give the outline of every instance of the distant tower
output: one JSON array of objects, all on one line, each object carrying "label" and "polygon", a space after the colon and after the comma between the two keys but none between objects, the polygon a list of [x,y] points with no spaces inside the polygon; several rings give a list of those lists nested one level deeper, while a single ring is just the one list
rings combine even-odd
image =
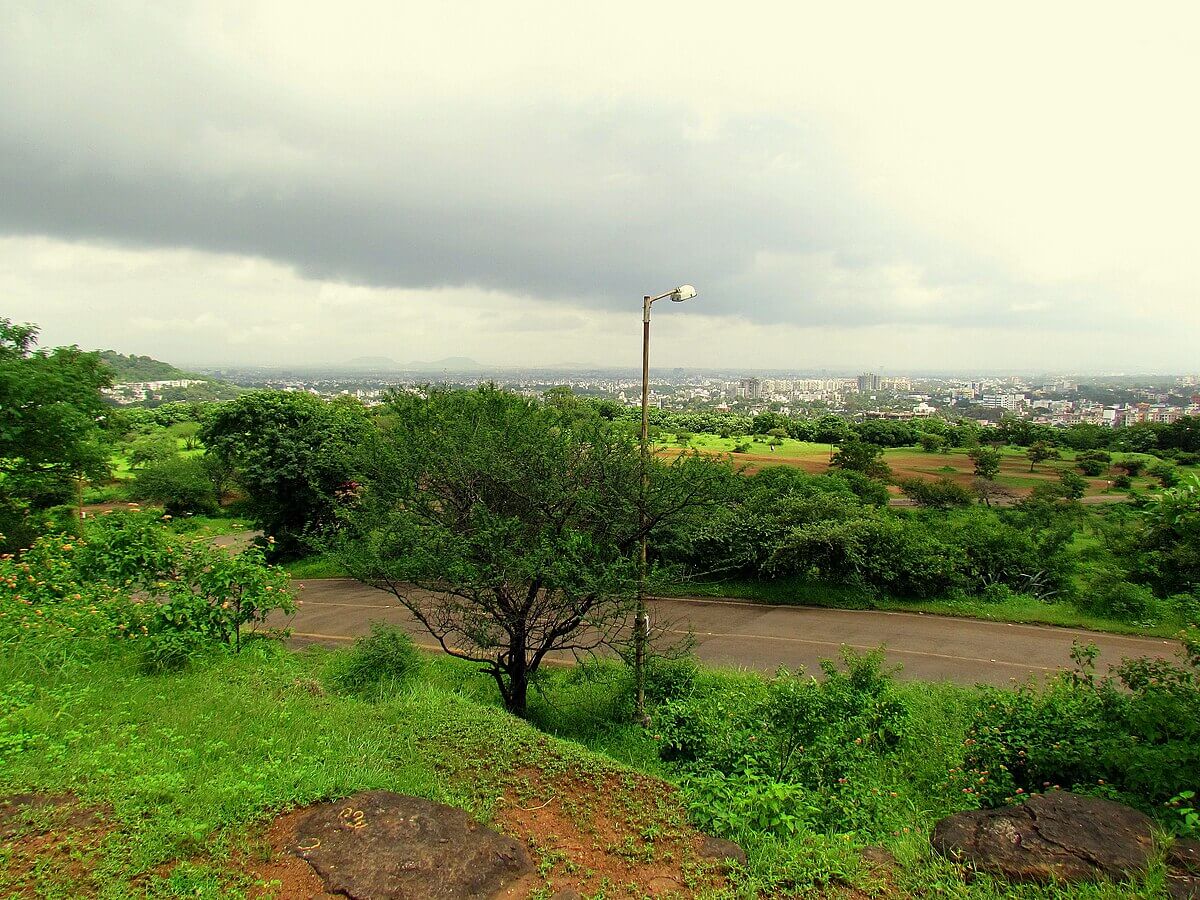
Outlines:
[{"label": "distant tower", "polygon": [[857,385],[858,391],[864,393],[872,391],[878,391],[881,386],[881,378],[878,374],[868,373],[864,373],[857,376]]}]

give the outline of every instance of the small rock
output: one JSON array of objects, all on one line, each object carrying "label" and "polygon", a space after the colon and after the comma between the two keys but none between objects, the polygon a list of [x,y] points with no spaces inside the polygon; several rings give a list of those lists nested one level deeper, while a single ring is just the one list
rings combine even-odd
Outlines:
[{"label": "small rock", "polygon": [[728,861],[744,867],[747,863],[747,857],[745,851],[737,843],[724,839],[704,834],[701,844],[697,849],[698,855],[705,858]]},{"label": "small rock", "polygon": [[515,840],[478,824],[462,810],[423,799],[382,791],[372,791],[316,806],[298,823],[292,852],[309,863],[331,893],[358,900],[490,900],[506,886],[534,869],[526,847]]},{"label": "small rock", "polygon": [[860,857],[865,865],[872,869],[884,871],[891,871],[898,865],[895,855],[885,847],[879,846],[866,846],[860,852]]},{"label": "small rock", "polygon": [[980,870],[1015,882],[1070,882],[1096,880],[1105,877],[1116,880],[1145,872],[1154,854],[1152,820],[1135,809],[1110,801],[1058,791],[1034,796],[1023,804],[992,810],[974,810],[955,814],[937,823],[930,838],[934,849],[943,855],[972,865]]}]

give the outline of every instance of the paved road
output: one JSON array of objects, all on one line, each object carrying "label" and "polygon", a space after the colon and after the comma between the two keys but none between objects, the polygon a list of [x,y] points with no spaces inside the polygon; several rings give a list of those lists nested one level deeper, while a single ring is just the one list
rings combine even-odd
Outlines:
[{"label": "paved road", "polygon": [[[736,601],[671,599],[652,601],[651,616],[681,637],[689,631],[696,635],[696,654],[704,663],[772,672],[780,666],[814,668],[820,658],[836,656],[842,644],[865,651],[885,644],[889,661],[903,665],[902,678],[1000,684],[1070,666],[1069,653],[1073,641],[1094,642],[1101,650],[1101,668],[1126,656],[1172,657],[1177,647],[1174,641],[1100,634],[1072,629],[1021,625],[906,613],[769,606]],[[290,623],[294,644],[342,645],[367,632],[373,620],[406,626],[420,645],[434,649],[435,642],[389,594],[347,579],[316,579],[297,582],[301,607]]]}]

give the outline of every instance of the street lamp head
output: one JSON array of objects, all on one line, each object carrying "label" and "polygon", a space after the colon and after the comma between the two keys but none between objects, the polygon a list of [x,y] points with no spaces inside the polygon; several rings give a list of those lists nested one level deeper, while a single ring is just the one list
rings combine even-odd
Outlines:
[{"label": "street lamp head", "polygon": [[676,288],[670,295],[672,302],[682,302],[693,298],[697,296],[697,292],[694,286],[686,284]]}]

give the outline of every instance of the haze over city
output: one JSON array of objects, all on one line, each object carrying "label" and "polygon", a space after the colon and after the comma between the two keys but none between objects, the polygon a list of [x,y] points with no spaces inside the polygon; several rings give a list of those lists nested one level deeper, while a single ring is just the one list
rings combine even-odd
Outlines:
[{"label": "haze over city", "polygon": [[1200,205],[1200,124],[1190,111],[1200,74],[1193,44],[1200,16],[1192,4],[1160,4],[1145,12],[1080,4],[1014,4],[997,11],[961,4],[772,5],[713,15],[693,5],[447,4],[352,6],[318,12],[290,3],[83,4],[6,3],[0,35],[0,292],[6,316],[41,324],[44,344],[76,343],[196,365],[332,365],[370,355],[408,362],[466,355],[486,365],[636,366],[640,296],[690,281],[701,291],[695,302],[655,314],[656,366],[859,370],[1194,371],[1200,339],[1194,212]]}]

